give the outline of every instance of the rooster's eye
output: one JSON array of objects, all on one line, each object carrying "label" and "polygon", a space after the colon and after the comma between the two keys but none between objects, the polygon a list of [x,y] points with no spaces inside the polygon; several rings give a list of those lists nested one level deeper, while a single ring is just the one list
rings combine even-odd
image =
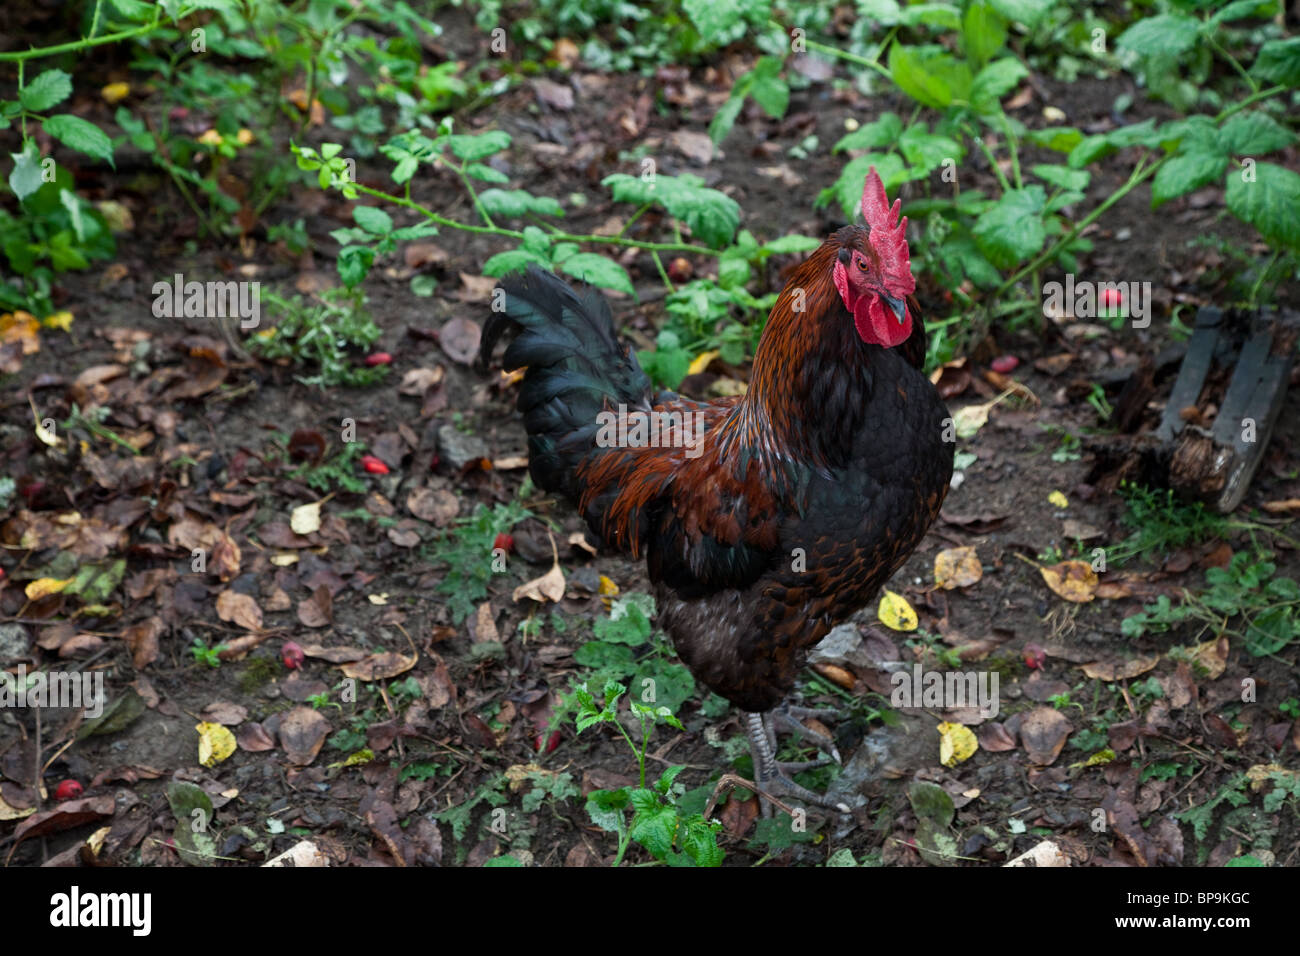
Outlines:
[{"label": "rooster's eye", "polygon": [[867,271],[867,262],[863,259],[858,259],[857,264],[858,268],[862,271]]}]

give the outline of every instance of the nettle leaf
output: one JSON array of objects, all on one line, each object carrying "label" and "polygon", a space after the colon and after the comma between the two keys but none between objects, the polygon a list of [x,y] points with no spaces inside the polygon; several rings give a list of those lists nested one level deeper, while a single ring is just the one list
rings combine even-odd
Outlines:
[{"label": "nettle leaf", "polygon": [[1196,43],[1200,30],[1200,23],[1192,17],[1181,14],[1162,14],[1140,20],[1128,28],[1115,43],[1119,48],[1130,50],[1142,56],[1166,55],[1177,56],[1187,51]]},{"label": "nettle leaf", "polygon": [[770,12],[770,0],[683,0],[682,8],[702,36],[708,38],[716,38],[735,27],[746,19],[747,14],[761,22],[766,20]]},{"label": "nettle leaf", "polygon": [[914,170],[927,174],[947,160],[957,161],[964,155],[961,145],[952,138],[938,134],[927,132],[923,125],[917,124],[909,127],[898,140],[898,148]]},{"label": "nettle leaf", "polygon": [[732,95],[719,108],[708,128],[709,136],[715,147],[719,145],[731,130],[744,104],[744,94],[737,95],[740,90],[740,80],[733,88]]},{"label": "nettle leaf", "polygon": [[551,268],[551,261],[544,256],[534,251],[524,248],[499,253],[493,256],[486,262],[483,268],[483,274],[490,277],[497,278],[516,272],[523,272],[528,264],[532,263],[544,268]]},{"label": "nettle leaf", "polygon": [[719,191],[706,187],[699,177],[685,173],[675,177],[659,175],[646,179],[625,174],[613,174],[602,180],[602,184],[610,187],[615,201],[625,201],[640,205],[653,202],[663,206],[670,214],[686,223],[694,235],[713,248],[722,248],[732,240],[739,225],[740,209],[735,201]]},{"label": "nettle leaf", "polygon": [[972,76],[968,65],[947,53],[927,53],[895,43],[891,50],[889,64],[891,77],[901,90],[918,103],[938,109],[946,108],[956,100],[969,100],[972,86]]},{"label": "nettle leaf", "polygon": [[1259,155],[1285,147],[1295,142],[1296,136],[1270,116],[1258,111],[1235,114],[1223,126],[1221,132],[1222,141],[1229,152],[1238,155]]},{"label": "nettle leaf", "polygon": [[1284,85],[1293,88],[1300,86],[1300,36],[1282,40],[1271,40],[1260,47],[1251,70],[1251,74],[1267,81]]},{"label": "nettle leaf", "polygon": [[819,247],[821,243],[814,238],[791,234],[778,238],[766,243],[761,247],[762,251],[768,254],[789,254],[810,251]]},{"label": "nettle leaf", "polygon": [[613,790],[593,790],[587,795],[586,810],[592,822],[606,832],[621,833],[625,826],[624,812],[629,804],[627,787]]},{"label": "nettle leaf", "polygon": [[1225,154],[1199,149],[1194,149],[1169,158],[1155,174],[1151,189],[1153,210],[1167,201],[1190,192],[1217,180],[1221,177],[1230,159]]},{"label": "nettle leaf", "polygon": [[783,64],[781,59],[771,56],[762,56],[757,62],[753,71],[753,82],[749,91],[760,108],[772,119],[784,118],[788,106],[790,94],[789,86],[780,75]]},{"label": "nettle leaf", "polygon": [[1189,152],[1194,148],[1202,152],[1222,153],[1226,152],[1217,126],[1212,118],[1201,114],[1163,124],[1158,131],[1160,147],[1170,151],[1180,147]]},{"label": "nettle leaf", "polygon": [[520,217],[530,213],[562,217],[565,213],[557,200],[551,197],[538,197],[524,190],[516,190],[508,191],[496,189],[488,189],[479,194],[479,200],[489,214],[507,217]]},{"label": "nettle leaf", "polygon": [[652,789],[634,789],[629,792],[629,799],[636,812],[630,830],[630,835],[657,859],[664,860],[671,854],[677,830],[677,812],[674,807],[662,804],[659,797]]},{"label": "nettle leaf", "polygon": [[509,147],[512,140],[509,134],[500,130],[493,130],[478,134],[459,134],[446,137],[446,142],[453,154],[463,161],[478,161],[503,150]]},{"label": "nettle leaf", "polygon": [[970,96],[972,105],[982,113],[997,112],[1000,99],[1012,90],[1028,73],[1027,68],[1018,60],[1012,57],[1003,57],[985,66],[976,76],[972,84]]},{"label": "nettle leaf", "polygon": [[79,117],[69,114],[61,114],[50,117],[42,123],[42,127],[47,134],[73,149],[109,163],[113,166],[113,147],[111,139],[97,126]]},{"label": "nettle leaf", "polygon": [[476,163],[469,163],[465,170],[467,176],[478,180],[495,184],[509,183],[509,176],[487,165]]},{"label": "nettle leaf", "polygon": [[20,95],[19,100],[23,109],[34,112],[42,112],[51,108],[69,97],[72,92],[72,84],[70,75],[59,69],[51,69],[41,73],[25,86]]},{"label": "nettle leaf", "polygon": [[1031,130],[1027,132],[1025,138],[1033,144],[1058,152],[1069,153],[1083,141],[1083,135],[1078,129],[1071,127],[1055,127],[1041,130]]},{"label": "nettle leaf", "polygon": [[1040,186],[1031,186],[1026,188],[1009,190],[990,208],[979,217],[973,231],[978,247],[994,266],[1008,270],[1026,260],[1040,250],[1046,238],[1046,228],[1041,216],[1046,201],[1045,190]]},{"label": "nettle leaf", "polygon": [[348,288],[352,288],[365,278],[373,264],[375,253],[371,248],[364,246],[346,246],[339,251],[336,263],[337,270],[342,280]]},{"label": "nettle leaf", "polygon": [[1300,220],[1294,212],[1300,207],[1300,174],[1269,162],[1259,162],[1254,166],[1254,181],[1244,181],[1247,169],[1234,169],[1229,171],[1226,190],[1226,203],[1230,211],[1239,218],[1255,227],[1271,244],[1300,250]]},{"label": "nettle leaf", "polygon": [[1027,26],[1032,26],[1054,6],[1055,0],[990,0],[991,6],[1009,20],[1021,22]]},{"label": "nettle leaf", "polygon": [[1032,166],[1032,172],[1041,179],[1053,186],[1062,189],[1074,191],[1086,189],[1090,181],[1091,174],[1085,170],[1074,169],[1059,165],[1040,165]]},{"label": "nettle leaf", "polygon": [[1155,129],[1155,119],[1151,118],[1141,122],[1120,127],[1104,135],[1108,143],[1118,149],[1138,145],[1157,147],[1162,142],[1163,134]]},{"label": "nettle leaf", "polygon": [[387,212],[377,207],[360,205],[353,208],[353,216],[358,225],[368,233],[378,236],[386,235],[393,231],[394,225],[392,218]]},{"label": "nettle leaf", "polygon": [[635,296],[635,291],[629,276],[625,269],[617,263],[598,254],[578,252],[563,259],[560,267],[565,273],[597,286],[622,292]]},{"label": "nettle leaf", "polygon": [[920,3],[907,6],[901,11],[899,22],[908,26],[923,24],[939,30],[957,30],[960,26],[960,14],[957,7],[944,3]]},{"label": "nettle leaf", "polygon": [[986,63],[1004,45],[1007,35],[1006,19],[984,0],[978,0],[967,8],[962,21],[962,45],[967,58],[979,65]]},{"label": "nettle leaf", "polygon": [[1222,8],[1211,17],[1210,24],[1216,27],[1221,23],[1252,17],[1265,17],[1274,15],[1277,10],[1278,0],[1235,0]]},{"label": "nettle leaf", "polygon": [[832,152],[840,152],[849,150],[887,148],[892,147],[902,134],[903,126],[901,119],[895,113],[887,112],[874,121],[865,125],[841,138],[833,148]]}]

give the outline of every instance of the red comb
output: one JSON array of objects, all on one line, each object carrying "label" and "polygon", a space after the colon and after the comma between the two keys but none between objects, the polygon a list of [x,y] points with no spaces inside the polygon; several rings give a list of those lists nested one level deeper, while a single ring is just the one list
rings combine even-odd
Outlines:
[{"label": "red comb", "polygon": [[890,206],[883,183],[873,165],[865,181],[861,204],[862,211],[869,229],[869,241],[879,260],[882,273],[889,286],[889,291],[896,296],[911,295],[915,290],[915,281],[910,270],[910,258],[906,235],[907,217],[898,218],[902,200],[897,200]]}]

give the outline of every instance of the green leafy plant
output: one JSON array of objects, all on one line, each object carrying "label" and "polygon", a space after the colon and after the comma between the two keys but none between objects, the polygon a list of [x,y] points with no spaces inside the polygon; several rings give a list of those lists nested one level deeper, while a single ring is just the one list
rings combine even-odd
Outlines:
[{"label": "green leafy plant", "polygon": [[250,340],[255,351],[269,360],[290,362],[311,369],[311,374],[297,376],[301,383],[322,388],[337,386],[364,387],[381,382],[388,372],[388,365],[367,366],[359,362],[355,353],[370,348],[382,336],[382,329],[374,322],[365,306],[365,298],[360,289],[328,289],[307,303],[299,295],[286,299],[272,292],[263,292],[262,298],[270,313],[279,315],[275,325],[254,335]]},{"label": "green leafy plant", "polygon": [[1199,502],[1185,502],[1168,489],[1153,489],[1124,481],[1117,490],[1127,506],[1121,522],[1134,532],[1121,543],[1107,550],[1107,561],[1118,565],[1138,555],[1163,558],[1180,548],[1224,537],[1235,526],[1228,519],[1215,513]]},{"label": "green leafy plant", "polygon": [[585,685],[575,689],[578,706],[575,729],[580,733],[593,725],[611,724],[627,742],[638,762],[640,786],[590,791],[585,808],[592,822],[605,831],[617,834],[619,845],[613,866],[619,866],[632,842],[639,844],[660,862],[676,866],[719,866],[725,856],[715,841],[722,824],[707,821],[700,813],[682,814],[677,802],[685,789],[675,782],[684,766],[669,767],[651,787],[646,785],[645,759],[650,737],[656,724],[661,722],[678,729],[685,729],[667,707],[647,707],[629,699],[629,711],[641,723],[640,745],[633,739],[618,717],[618,703],[627,688],[614,680],[605,684],[603,705],[598,705]]},{"label": "green leafy plant", "polygon": [[[1182,603],[1175,605],[1163,594],[1154,604],[1145,605],[1141,611],[1124,619],[1120,628],[1125,637],[1138,637],[1149,632],[1164,632],[1183,622],[1199,623],[1202,629],[1236,637],[1254,657],[1276,654],[1300,637],[1300,586],[1291,578],[1276,576],[1276,564],[1240,551],[1233,556],[1226,568],[1209,568],[1206,573],[1207,588],[1200,592],[1185,591]],[[1238,618],[1241,624],[1234,627],[1229,624]]]},{"label": "green leafy plant", "polygon": [[220,652],[225,649],[225,644],[219,644],[210,648],[201,638],[195,637],[190,649],[195,662],[207,664],[210,668],[219,668],[222,662],[219,656]]},{"label": "green leafy plant", "polygon": [[437,589],[439,593],[447,596],[447,604],[456,623],[463,621],[487,595],[487,587],[495,573],[493,549],[498,535],[507,533],[516,524],[532,515],[518,500],[488,508],[480,503],[472,515],[458,521],[454,527],[443,534],[433,546],[430,558],[448,567]]}]

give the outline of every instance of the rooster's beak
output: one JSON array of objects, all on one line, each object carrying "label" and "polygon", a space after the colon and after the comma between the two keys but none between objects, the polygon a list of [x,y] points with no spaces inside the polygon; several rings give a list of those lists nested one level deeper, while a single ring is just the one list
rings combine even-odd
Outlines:
[{"label": "rooster's beak", "polygon": [[904,323],[905,309],[905,305],[904,300],[882,295],[886,302],[894,313],[898,320],[900,325]]}]

